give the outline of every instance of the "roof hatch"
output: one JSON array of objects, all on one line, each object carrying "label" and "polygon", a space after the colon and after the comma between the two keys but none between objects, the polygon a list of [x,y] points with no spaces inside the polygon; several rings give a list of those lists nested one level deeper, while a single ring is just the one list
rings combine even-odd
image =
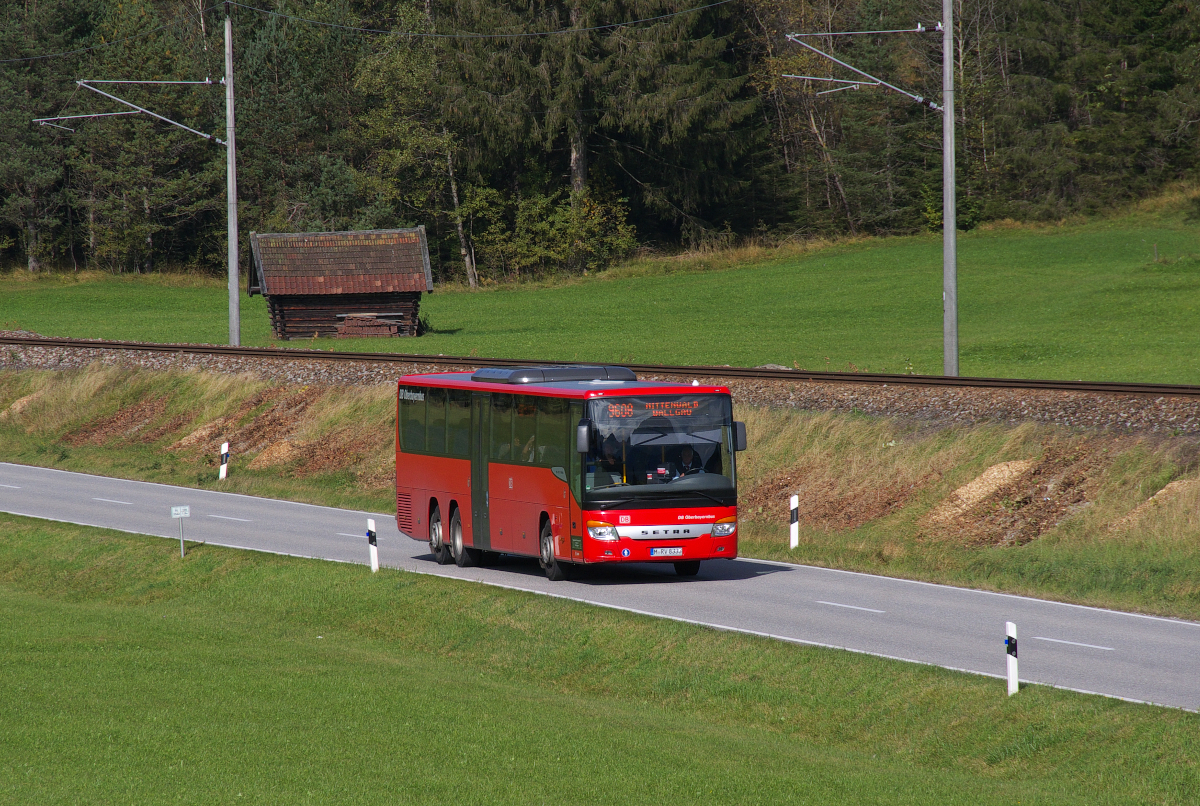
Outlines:
[{"label": "roof hatch", "polygon": [[482,382],[517,384],[602,380],[613,381],[635,381],[636,377],[632,370],[625,367],[605,365],[601,366],[589,365],[561,365],[537,367],[487,367],[479,369],[471,376],[471,381]]}]

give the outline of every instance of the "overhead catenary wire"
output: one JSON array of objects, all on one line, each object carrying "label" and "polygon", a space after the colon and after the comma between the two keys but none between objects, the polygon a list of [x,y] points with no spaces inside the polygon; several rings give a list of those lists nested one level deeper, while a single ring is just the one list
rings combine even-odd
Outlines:
[{"label": "overhead catenary wire", "polygon": [[790,37],[821,37],[875,35],[899,33],[911,33],[942,32],[942,25],[939,21],[934,28],[929,28],[918,22],[915,28],[907,29],[876,30],[803,33],[791,34]]}]

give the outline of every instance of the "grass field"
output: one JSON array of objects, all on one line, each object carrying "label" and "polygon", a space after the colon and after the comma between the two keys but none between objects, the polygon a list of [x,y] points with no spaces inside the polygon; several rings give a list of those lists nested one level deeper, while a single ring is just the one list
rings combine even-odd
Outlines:
[{"label": "grass field", "polygon": [[1001,681],[830,650],[800,647],[440,578],[194,546],[183,561],[170,541],[0,515],[0,790],[0,801],[15,803],[139,802],[230,803],[626,803],[1189,804],[1200,789],[1200,716],[1030,685],[1009,699]]},{"label": "grass field", "polygon": [[[772,363],[802,367],[938,374],[942,373],[941,242],[934,235],[640,261],[573,282],[499,287],[476,292],[450,287],[428,295],[422,305],[434,332],[413,340],[320,340],[290,344],[320,348],[620,362],[753,365]],[[959,235],[959,278],[961,375],[1200,383],[1200,241],[1195,223],[1187,220],[1189,193],[1177,192],[1107,219],[1045,227],[1000,226]],[[0,327],[17,327],[57,336],[225,343],[228,331],[224,285],[220,281],[170,277],[30,278],[19,272],[0,278]],[[244,345],[270,343],[265,303],[257,297],[242,299]]]}]

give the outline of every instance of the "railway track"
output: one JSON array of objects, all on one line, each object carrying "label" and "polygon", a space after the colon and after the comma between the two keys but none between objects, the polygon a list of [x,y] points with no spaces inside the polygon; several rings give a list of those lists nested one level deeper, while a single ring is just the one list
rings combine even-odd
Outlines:
[{"label": "railway track", "polygon": [[[1011,390],[1051,390],[1110,395],[1166,396],[1200,398],[1200,386],[1166,384],[940,376],[795,370],[754,367],[623,364],[639,374],[680,375],[697,378],[733,378],[764,381],[805,381],[821,383]],[[362,353],[282,348],[235,347],[216,345],[168,344],[10,336],[0,336],[0,344],[36,348],[91,349],[267,359],[310,360],[396,364],[416,364],[451,367],[470,366],[544,366],[563,362],[537,360],[392,353]]]}]

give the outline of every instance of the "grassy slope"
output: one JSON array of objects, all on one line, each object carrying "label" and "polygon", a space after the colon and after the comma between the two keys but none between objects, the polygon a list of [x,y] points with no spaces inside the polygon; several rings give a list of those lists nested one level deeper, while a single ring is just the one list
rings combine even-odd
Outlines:
[{"label": "grassy slope", "polygon": [[[316,347],[573,360],[752,365],[770,362],[814,368],[844,369],[850,362],[864,370],[902,372],[909,360],[917,373],[941,374],[941,240],[928,236],[864,241],[801,251],[754,252],[742,256],[645,261],[573,283],[499,288],[476,293],[443,288],[422,303],[436,332],[415,340],[319,340]],[[1002,228],[961,234],[959,257],[961,372],[966,375],[1200,383],[1200,252],[1195,225],[1184,222],[1184,199],[1174,195],[1114,218],[1047,228]],[[178,290],[170,279],[108,278],[81,283],[59,278],[32,282],[12,276],[1,281],[0,322],[52,335],[147,340],[224,342],[227,332],[223,285],[195,280]],[[267,344],[269,331],[263,300],[243,298],[243,344]],[[1152,262],[1155,243],[1162,262]]]},{"label": "grassy slope", "polygon": [[1002,682],[842,652],[800,647],[449,580],[196,546],[182,562],[167,541],[0,515],[0,691],[0,801],[28,803],[143,801],[498,803],[1189,803],[1200,785],[1200,717],[1032,686],[1007,699]]}]

